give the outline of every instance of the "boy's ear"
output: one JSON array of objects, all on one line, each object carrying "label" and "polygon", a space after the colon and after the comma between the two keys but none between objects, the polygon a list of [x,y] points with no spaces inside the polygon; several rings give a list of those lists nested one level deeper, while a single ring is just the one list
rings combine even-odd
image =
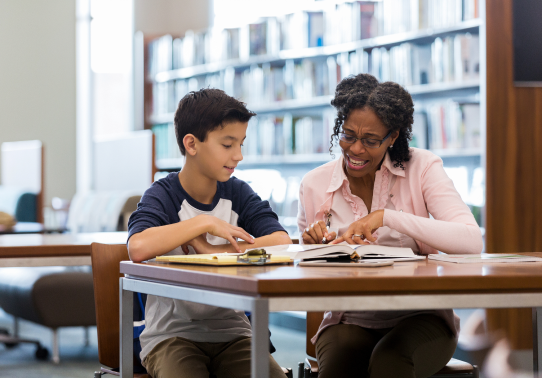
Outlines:
[{"label": "boy's ear", "polygon": [[187,154],[194,156],[196,155],[197,148],[196,147],[197,138],[192,134],[186,134],[183,139],[183,144],[185,148]]}]

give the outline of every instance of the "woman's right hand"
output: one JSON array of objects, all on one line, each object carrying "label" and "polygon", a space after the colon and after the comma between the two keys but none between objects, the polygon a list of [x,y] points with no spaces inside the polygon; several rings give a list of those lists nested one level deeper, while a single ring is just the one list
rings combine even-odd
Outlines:
[{"label": "woman's right hand", "polygon": [[336,232],[329,233],[325,224],[323,221],[319,221],[308,226],[304,231],[302,235],[303,243],[306,244],[327,244],[332,241],[337,237]]}]

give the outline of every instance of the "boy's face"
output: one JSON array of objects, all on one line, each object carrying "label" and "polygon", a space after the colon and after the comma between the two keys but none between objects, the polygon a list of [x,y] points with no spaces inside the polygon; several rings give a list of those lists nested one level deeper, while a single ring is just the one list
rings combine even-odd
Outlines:
[{"label": "boy's face", "polygon": [[241,147],[246,137],[246,131],[248,126],[248,122],[233,121],[208,133],[205,142],[198,142],[196,158],[200,167],[200,171],[210,178],[223,182],[227,181],[233,173],[238,164],[243,158]]}]

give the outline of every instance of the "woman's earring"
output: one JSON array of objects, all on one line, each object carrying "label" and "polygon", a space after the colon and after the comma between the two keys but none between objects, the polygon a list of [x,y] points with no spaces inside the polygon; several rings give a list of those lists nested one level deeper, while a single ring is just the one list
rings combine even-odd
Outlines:
[{"label": "woman's earring", "polygon": [[389,149],[393,149],[393,145],[390,145]]}]

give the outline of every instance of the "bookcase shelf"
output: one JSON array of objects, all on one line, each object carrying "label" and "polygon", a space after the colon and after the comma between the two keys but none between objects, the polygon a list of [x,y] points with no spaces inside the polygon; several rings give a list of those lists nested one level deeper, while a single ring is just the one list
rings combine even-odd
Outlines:
[{"label": "bookcase shelf", "polygon": [[[319,153],[317,154],[302,154],[257,156],[245,156],[238,166],[241,169],[250,166],[288,165],[304,165],[311,164],[320,165],[333,160],[329,153]],[[471,157],[481,157],[481,149],[440,149],[431,151],[442,158]],[[156,165],[159,170],[176,170],[181,169],[184,162],[183,158],[174,158],[170,159],[156,159]],[[335,158],[339,158],[339,154],[335,153]]]},{"label": "bookcase shelf", "polygon": [[[486,82],[485,75],[485,14],[477,12],[468,17],[463,12],[462,22],[441,13],[430,22],[426,21],[414,25],[455,25],[444,27],[433,27],[361,39],[361,35],[350,37],[342,31],[343,18],[337,17],[339,24],[324,25],[334,31],[330,35],[323,33],[319,48],[315,42],[298,43],[303,37],[290,31],[289,26],[277,35],[278,25],[286,25],[288,18],[275,17],[276,24],[270,30],[268,21],[258,21],[253,29],[239,29],[237,34],[227,34],[226,50],[212,49],[215,31],[195,32],[178,39],[168,35],[149,42],[144,81],[145,88],[145,128],[152,128],[157,138],[156,168],[163,174],[181,169],[184,163],[176,145],[173,121],[175,106],[187,92],[206,87],[218,88],[246,103],[248,108],[259,115],[251,120],[243,153],[244,158],[237,167],[251,178],[244,178],[256,188],[266,188],[262,198],[276,192],[270,200],[283,225],[296,232],[296,198],[301,178],[309,171],[334,159],[327,151],[336,115],[331,105],[337,83],[347,76],[364,72],[372,74],[380,81],[394,81],[404,86],[413,98],[415,105],[412,145],[426,148],[441,157],[455,184],[470,201],[475,201],[478,188],[483,186],[484,165],[485,109]],[[399,25],[405,17],[393,18],[393,11],[380,16],[389,18],[365,36],[413,28]],[[479,4],[479,0],[431,0],[441,11],[447,9],[444,4]],[[235,39],[240,43],[235,49],[230,43]],[[279,171],[279,178],[268,178]],[[248,57],[243,59],[230,59],[238,56]],[[303,24],[303,31],[311,26]],[[482,224],[479,211],[477,220]],[[392,25],[399,19],[398,27]]]},{"label": "bookcase shelf", "polygon": [[[331,107],[330,103],[334,96],[320,96],[308,99],[298,99],[288,100],[253,106],[248,108],[258,114],[282,113],[287,112],[322,108],[327,107]],[[455,82],[435,83],[405,87],[414,98],[428,95],[433,97],[450,96],[454,94],[462,95],[469,91],[474,93],[479,91],[480,80],[464,82]],[[169,123],[174,121],[174,113],[165,113],[167,114],[151,115],[148,121],[151,124]]]},{"label": "bookcase shelf", "polygon": [[[238,166],[241,169],[247,166],[257,166],[280,165],[311,164],[316,164],[320,165],[333,160],[329,153],[321,153],[317,154],[298,154],[286,155],[250,156],[252,155],[245,156]],[[179,158],[177,159],[156,159],[156,165],[159,170],[174,170],[182,168],[185,159]]]},{"label": "bookcase shelf", "polygon": [[464,21],[452,27],[442,28],[432,28],[364,39],[358,41],[334,45],[291,50],[282,50],[276,55],[272,56],[266,55],[252,56],[245,60],[236,59],[187,67],[158,73],[153,78],[149,78],[151,82],[161,83],[179,79],[187,79],[193,77],[215,73],[230,67],[235,69],[239,69],[265,63],[277,63],[292,59],[293,60],[322,57],[363,49],[367,50],[378,47],[392,47],[405,42],[420,43],[425,43],[430,40],[440,37],[461,33],[468,33],[478,34],[479,27],[483,22],[479,19]]},{"label": "bookcase shelf", "polygon": [[441,158],[469,157],[480,157],[482,153],[481,149],[468,148],[466,149],[436,149],[430,150]]}]

